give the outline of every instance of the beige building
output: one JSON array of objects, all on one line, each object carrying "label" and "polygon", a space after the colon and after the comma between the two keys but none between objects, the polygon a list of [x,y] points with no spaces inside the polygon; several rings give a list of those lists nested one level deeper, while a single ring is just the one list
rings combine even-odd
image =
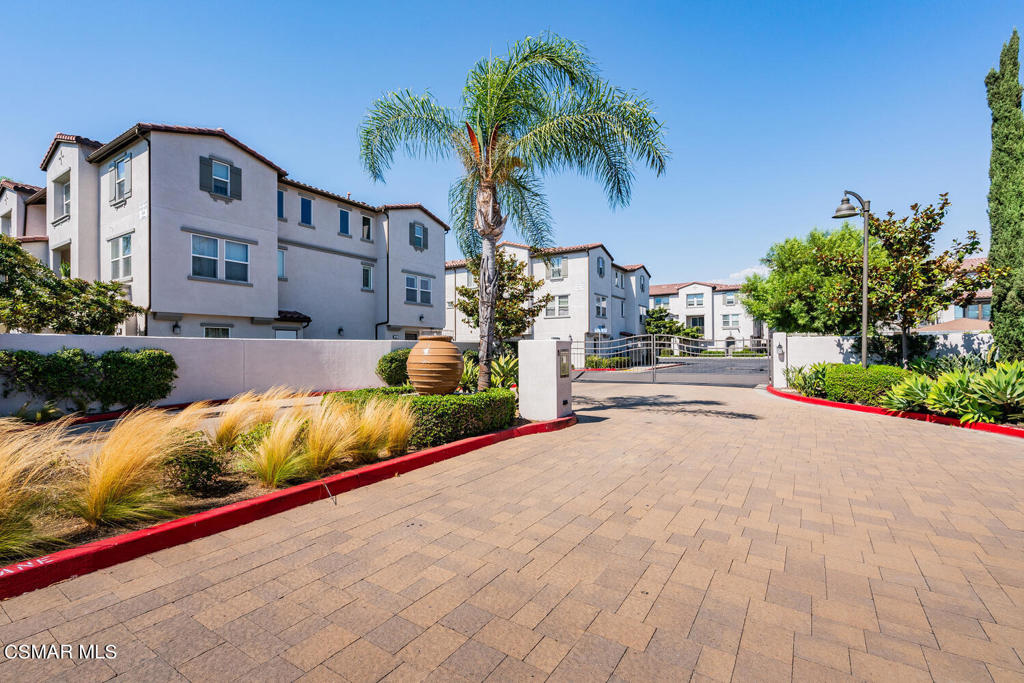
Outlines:
[{"label": "beige building", "polygon": [[[553,299],[523,338],[528,339],[585,340],[609,340],[643,333],[648,304],[649,272],[642,264],[616,265],[608,249],[601,243],[551,248],[532,252],[527,245],[505,241],[497,247],[527,264],[527,273],[545,282],[539,293],[552,295]],[[457,286],[476,285],[463,260],[447,261],[445,283],[446,309],[445,330],[458,341],[473,341],[479,338],[479,331],[465,323],[463,315],[456,310]]]},{"label": "beige building", "polygon": [[290,179],[284,170],[223,130],[139,123],[107,143],[64,134],[56,135],[40,164],[46,178],[44,188],[5,182],[0,198],[0,216],[27,248],[57,272],[65,262],[73,277],[120,281],[131,300],[148,312],[126,325],[125,333],[167,336],[387,339],[414,338],[421,330],[442,328],[444,321],[440,289],[444,274],[444,222],[420,204],[371,205]]},{"label": "beige building", "polygon": [[666,308],[673,319],[680,321],[688,328],[701,328],[705,339],[716,344],[726,344],[742,340],[761,339],[767,334],[763,324],[748,313],[741,302],[741,285],[693,281],[651,286],[651,293],[654,307]]}]

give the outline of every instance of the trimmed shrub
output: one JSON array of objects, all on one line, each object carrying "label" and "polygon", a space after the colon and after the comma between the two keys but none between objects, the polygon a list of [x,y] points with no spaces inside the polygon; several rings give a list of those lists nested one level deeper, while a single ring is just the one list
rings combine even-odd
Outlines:
[{"label": "trimmed shrub", "polygon": [[408,445],[411,450],[418,450],[498,430],[510,426],[515,418],[517,404],[515,395],[511,390],[496,388],[474,394],[414,395],[410,386],[393,388],[365,389],[331,394],[324,400],[337,400],[362,405],[375,398],[391,401],[404,400],[409,401],[415,421]]},{"label": "trimmed shrub", "polygon": [[826,398],[834,401],[875,406],[879,406],[883,398],[893,385],[897,384],[909,375],[908,371],[897,367],[882,365],[872,365],[866,369],[859,365],[830,364],[824,372],[824,389]]},{"label": "trimmed shrub", "polygon": [[738,357],[765,357],[767,354],[767,352],[753,349],[746,348],[742,348],[733,352],[731,356]]},{"label": "trimmed shrub", "polygon": [[210,444],[203,432],[193,432],[186,437],[182,446],[170,455],[164,465],[165,477],[171,486],[190,493],[205,493],[214,489],[225,470],[224,458]]},{"label": "trimmed shrub", "polygon": [[90,405],[98,402],[103,410],[116,406],[133,407],[148,405],[168,395],[173,388],[177,367],[172,355],[161,349],[111,350],[98,356],[75,348],[65,348],[51,354],[42,354],[32,351],[0,351],[0,380],[5,398],[13,393],[24,393],[39,401],[72,407],[78,411],[84,411]]},{"label": "trimmed shrub", "polygon": [[700,355],[703,356],[724,357],[727,353],[723,350],[704,349],[700,353]]},{"label": "trimmed shrub", "polygon": [[596,355],[588,355],[585,360],[586,368],[593,369],[610,368],[621,369],[630,367],[630,358],[623,356],[604,357]]},{"label": "trimmed shrub", "polygon": [[385,382],[388,386],[399,386],[408,383],[407,364],[411,349],[399,349],[383,355],[379,360],[376,369],[376,373],[381,380]]}]

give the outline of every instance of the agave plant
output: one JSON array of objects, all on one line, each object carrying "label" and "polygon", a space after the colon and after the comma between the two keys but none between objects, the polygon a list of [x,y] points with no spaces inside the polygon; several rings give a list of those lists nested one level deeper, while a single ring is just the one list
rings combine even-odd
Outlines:
[{"label": "agave plant", "polygon": [[917,412],[927,409],[927,401],[934,381],[925,374],[913,374],[892,387],[886,395],[881,399],[881,406],[890,410],[905,412]]},{"label": "agave plant", "polygon": [[459,386],[463,391],[472,391],[476,389],[478,385],[479,368],[478,363],[470,358],[465,359],[463,374]]},{"label": "agave plant", "polygon": [[518,357],[508,354],[496,357],[492,362],[491,373],[491,381],[493,386],[504,388],[510,388],[518,383],[519,361]]},{"label": "agave plant", "polygon": [[940,375],[935,381],[929,393],[927,404],[928,409],[940,414],[959,418],[963,423],[982,422],[994,422],[997,417],[991,409],[978,401],[973,388],[976,375],[966,370],[956,370]]},{"label": "agave plant", "polygon": [[973,388],[979,402],[997,414],[1002,421],[1010,420],[1015,421],[1024,420],[1024,361],[1014,361],[1000,364],[974,379]]}]

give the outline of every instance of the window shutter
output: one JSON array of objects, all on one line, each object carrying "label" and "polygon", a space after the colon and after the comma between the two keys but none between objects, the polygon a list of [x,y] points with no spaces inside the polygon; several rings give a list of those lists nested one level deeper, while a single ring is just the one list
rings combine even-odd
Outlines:
[{"label": "window shutter", "polygon": [[428,228],[425,226],[423,226],[423,249],[428,249]]},{"label": "window shutter", "polygon": [[132,182],[132,156],[130,153],[125,159],[125,196],[127,197],[131,194]]},{"label": "window shutter", "polygon": [[200,157],[199,164],[199,185],[201,191],[212,192],[212,160],[208,157]]},{"label": "window shutter", "polygon": [[415,247],[415,223],[409,223],[409,244]]},{"label": "window shutter", "polygon": [[110,203],[114,203],[116,200],[116,163],[112,163],[110,166],[109,198]]},{"label": "window shutter", "polygon": [[230,196],[234,199],[242,199],[242,172],[239,167],[231,166],[230,169]]},{"label": "window shutter", "polygon": [[566,257],[562,257],[562,277],[564,278],[568,276],[568,269],[569,259]]}]

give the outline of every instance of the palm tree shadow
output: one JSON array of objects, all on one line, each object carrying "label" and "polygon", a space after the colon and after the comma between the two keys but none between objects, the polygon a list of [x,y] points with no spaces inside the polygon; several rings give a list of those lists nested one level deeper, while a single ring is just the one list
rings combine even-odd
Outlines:
[{"label": "palm tree shadow", "polygon": [[613,396],[596,400],[583,396],[574,396],[574,403],[578,406],[577,417],[580,422],[589,421],[581,419],[580,410],[589,413],[621,409],[644,409],[656,412],[665,412],[720,417],[734,419],[757,420],[759,416],[749,413],[710,408],[705,406],[719,406],[726,405],[720,400],[683,400],[671,395],[662,394],[646,396]]}]

